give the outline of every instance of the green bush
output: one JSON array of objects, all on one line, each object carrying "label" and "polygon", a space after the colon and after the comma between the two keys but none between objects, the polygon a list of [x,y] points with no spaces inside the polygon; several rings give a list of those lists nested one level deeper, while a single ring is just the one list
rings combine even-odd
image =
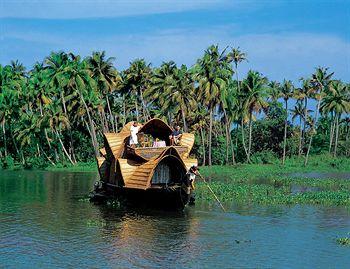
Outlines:
[{"label": "green bush", "polygon": [[25,169],[39,168],[40,169],[46,168],[49,164],[47,160],[46,162],[43,158],[44,157],[28,157],[24,166]]},{"label": "green bush", "polygon": [[275,153],[271,150],[265,150],[258,152],[254,153],[251,157],[251,161],[256,164],[272,164],[277,162],[278,160],[278,158]]},{"label": "green bush", "polygon": [[12,157],[13,156],[6,156],[3,161],[2,164],[2,168],[5,169],[13,169],[15,165],[14,160]]}]

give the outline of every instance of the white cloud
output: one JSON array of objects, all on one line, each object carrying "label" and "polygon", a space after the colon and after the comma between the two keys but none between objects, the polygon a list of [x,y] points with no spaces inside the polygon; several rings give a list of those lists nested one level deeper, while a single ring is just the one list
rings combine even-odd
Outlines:
[{"label": "white cloud", "polygon": [[[218,44],[223,48],[227,46],[238,46],[248,54],[249,62],[241,65],[241,74],[246,73],[248,69],[258,70],[271,79],[275,80],[290,79],[296,81],[302,76],[309,76],[317,66],[326,66],[335,72],[336,77],[349,81],[350,67],[350,43],[338,37],[324,34],[298,33],[260,34],[241,35],[235,34],[235,25],[212,28],[208,30],[184,29],[154,32],[150,34],[134,34],[126,35],[108,34],[108,36],[96,38],[89,36],[57,36],[48,34],[32,33],[11,34],[13,38],[25,40],[28,44],[26,55],[30,55],[31,43],[43,41],[43,49],[36,49],[35,58],[30,59],[30,64],[47,56],[51,50],[66,50],[85,56],[96,50],[105,50],[109,56],[115,56],[117,67],[121,69],[125,68],[129,62],[136,58],[144,58],[155,65],[159,65],[163,61],[173,60],[180,64],[192,65],[208,46],[212,44]],[[22,55],[20,51],[15,51],[11,46],[7,46],[7,55],[0,55],[0,63],[14,55]],[[6,45],[7,36],[2,43]],[[24,61],[28,64],[28,58]]]}]

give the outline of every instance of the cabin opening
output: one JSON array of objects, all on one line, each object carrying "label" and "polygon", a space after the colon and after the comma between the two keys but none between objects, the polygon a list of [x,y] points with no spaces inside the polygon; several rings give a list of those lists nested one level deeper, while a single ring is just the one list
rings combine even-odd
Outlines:
[{"label": "cabin opening", "polygon": [[173,156],[168,156],[163,159],[157,166],[154,171],[154,173],[152,177],[151,184],[156,185],[167,185],[172,184],[181,183],[186,173],[186,170],[183,165],[179,159]]},{"label": "cabin opening", "polygon": [[[147,136],[151,136],[153,141],[158,141],[156,140],[164,141],[164,146],[168,146],[170,145],[170,141],[169,136],[171,135],[172,131],[172,130],[167,124],[162,121],[158,119],[153,119],[145,124],[139,131],[138,136],[139,134],[139,139],[142,140],[146,139],[147,141]],[[152,147],[151,143],[147,146]]]}]

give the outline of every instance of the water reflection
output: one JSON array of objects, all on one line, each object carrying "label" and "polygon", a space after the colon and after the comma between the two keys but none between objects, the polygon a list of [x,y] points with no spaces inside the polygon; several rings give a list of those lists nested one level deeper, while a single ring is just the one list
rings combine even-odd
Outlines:
[{"label": "water reflection", "polygon": [[[101,231],[106,238],[107,236],[111,246],[104,254],[104,257],[112,262],[123,261],[122,265],[131,265],[137,267],[150,265],[157,266],[161,266],[165,260],[169,263],[178,262],[188,262],[189,259],[196,259],[199,255],[201,251],[201,247],[196,244],[198,238],[199,224],[199,219],[191,211],[177,212],[170,212],[147,210],[129,210],[125,208],[119,208],[117,209],[106,206],[98,206],[102,218],[106,224]],[[184,253],[191,253],[190,257]]]}]

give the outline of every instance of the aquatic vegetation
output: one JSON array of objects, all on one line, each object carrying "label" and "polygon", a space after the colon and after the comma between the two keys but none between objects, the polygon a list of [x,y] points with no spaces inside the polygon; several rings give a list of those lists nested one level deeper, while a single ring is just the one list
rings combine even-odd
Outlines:
[{"label": "aquatic vegetation", "polygon": [[348,246],[350,246],[350,237],[343,237],[341,238],[337,238],[336,241],[339,245]]},{"label": "aquatic vegetation", "polygon": [[[319,171],[335,172],[338,171],[350,171],[350,160],[343,160],[341,166],[333,167],[328,163],[324,162],[321,167],[315,166],[315,162],[312,157],[310,160],[310,167],[304,167],[288,165],[288,160],[285,168],[280,165],[253,165],[221,166],[205,167],[201,169],[201,173],[205,176],[214,191],[223,202],[235,201],[248,203],[267,204],[313,204],[350,206],[350,180],[343,179],[323,178],[318,178],[294,177],[289,174],[293,173],[297,173],[309,172],[313,169]],[[212,200],[212,197],[206,187],[198,179],[196,192],[198,200]],[[306,187],[307,191],[298,193],[292,193],[292,186]]]},{"label": "aquatic vegetation", "polygon": [[[215,182],[210,185],[220,200],[226,202],[232,201],[241,202],[263,204],[311,204],[334,205],[350,206],[350,192],[344,190],[330,191],[308,192],[295,194],[291,194],[289,186],[284,186],[276,188],[274,186],[264,185],[242,185],[222,183]],[[209,201],[213,200],[212,195],[204,184],[199,183],[196,190],[196,195],[199,200],[205,200]]]}]

